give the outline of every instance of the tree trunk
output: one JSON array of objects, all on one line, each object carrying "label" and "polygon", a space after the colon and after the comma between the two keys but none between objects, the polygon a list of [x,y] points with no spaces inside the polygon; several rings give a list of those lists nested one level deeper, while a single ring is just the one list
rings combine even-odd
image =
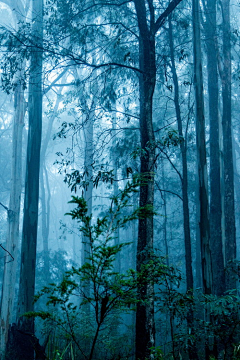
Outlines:
[{"label": "tree trunk", "polygon": [[[84,131],[85,143],[85,153],[84,164],[85,178],[86,186],[84,190],[84,198],[87,204],[87,216],[92,216],[92,203],[93,183],[92,179],[93,175],[93,151],[94,147],[93,142],[93,125],[95,110],[95,104],[93,100],[91,106],[89,110],[86,103],[85,106],[85,110],[87,114],[87,119],[85,123]],[[83,236],[83,243],[82,264],[87,262],[90,255],[90,241],[89,237]],[[84,291],[87,297],[90,297],[90,281],[85,281],[84,285]],[[90,305],[88,302],[85,306],[86,315],[88,315],[90,311]]]},{"label": "tree trunk", "polygon": [[[50,206],[50,192],[48,192],[48,195],[46,200],[45,183],[47,188],[48,181],[48,177],[47,170],[45,165],[42,161],[41,165],[40,176],[41,198],[41,205],[42,215],[41,213],[42,221],[42,232],[43,250],[44,272],[44,276],[46,284],[47,285],[50,281],[50,273],[49,252],[48,240],[49,234],[49,228]],[[45,174],[45,182],[44,179],[44,172]]]},{"label": "tree trunk", "polygon": [[[145,4],[143,0],[134,2],[137,14],[139,27],[139,62],[141,73],[139,77],[140,97],[140,126],[141,148],[142,149],[140,171],[140,199],[139,204],[140,208],[148,207],[151,212],[147,215],[143,212],[139,219],[137,253],[137,260],[136,269],[140,272],[142,264],[146,264],[152,255],[153,249],[153,215],[152,213],[154,201],[154,181],[155,139],[152,120],[152,106],[156,77],[155,50],[155,38],[148,28],[146,14]],[[138,303],[136,315],[136,359],[141,359],[149,358],[150,354],[150,348],[155,345],[154,303],[154,290],[152,285],[143,285],[139,284],[138,292],[141,299],[149,301],[146,305]]]},{"label": "tree trunk", "polygon": [[29,123],[26,171],[25,188],[24,211],[21,259],[18,310],[18,329],[23,335],[22,343],[16,344],[19,346],[17,358],[23,360],[32,360],[34,356],[34,351],[29,334],[34,334],[34,318],[28,319],[22,316],[25,312],[33,310],[33,304],[35,284],[36,251],[37,241],[38,212],[39,190],[40,149],[41,145],[42,121],[42,54],[43,24],[43,0],[33,0],[32,5],[32,33],[34,40],[38,46],[32,48],[31,57],[29,87],[29,97],[28,101]]},{"label": "tree trunk", "polygon": [[200,20],[199,22],[199,5],[198,0],[193,0],[192,6],[193,30],[194,67],[194,81],[195,91],[196,113],[196,135],[197,153],[199,188],[200,224],[199,222],[200,232],[202,266],[203,292],[206,294],[212,294],[212,270],[210,246],[210,235],[209,212],[208,198],[207,175],[206,149],[205,136],[204,100],[203,95],[203,83],[201,53]]},{"label": "tree trunk", "polygon": [[223,0],[222,3],[223,29],[223,60],[222,93],[223,113],[222,120],[223,142],[223,155],[224,177],[224,207],[225,229],[225,256],[226,266],[230,268],[226,272],[226,290],[236,289],[236,279],[233,271],[234,264],[232,263],[236,258],[236,239],[235,216],[234,189],[234,178],[232,144],[232,131],[231,108],[231,45],[230,41],[231,37],[230,24],[230,0]]},{"label": "tree trunk", "polygon": [[6,248],[14,258],[13,262],[9,257],[5,257],[1,304],[1,325],[0,329],[1,347],[1,351],[4,353],[8,338],[8,332],[9,326],[15,319],[13,312],[14,301],[15,297],[16,272],[18,256],[19,236],[19,219],[21,198],[22,182],[22,132],[23,130],[26,107],[24,96],[24,91],[20,83],[15,90],[15,108],[13,124],[12,149],[12,167],[11,182],[10,199],[8,213],[8,231]]},{"label": "tree trunk", "polygon": [[223,252],[222,231],[221,220],[222,216],[221,195],[220,162],[219,128],[219,117],[218,113],[219,103],[218,96],[219,92],[218,81],[217,60],[216,39],[216,0],[208,0],[207,6],[205,31],[206,35],[207,61],[208,84],[209,104],[210,141],[210,243],[212,258],[213,284],[213,293],[217,295],[223,295],[225,288],[225,278]]},{"label": "tree trunk", "polygon": [[[42,215],[41,213],[42,221],[42,233],[43,249],[44,271],[45,278],[47,285],[50,281],[50,274],[49,251],[49,232],[50,210],[50,202],[51,194],[49,186],[48,175],[47,169],[45,163],[46,152],[51,136],[54,119],[56,118],[56,114],[58,110],[61,97],[61,91],[57,93],[57,98],[54,106],[53,111],[48,123],[46,135],[41,147],[40,166],[40,179],[41,195]],[[62,81],[66,78],[63,76]]]},{"label": "tree trunk", "polygon": [[[119,192],[118,183],[118,157],[116,147],[117,142],[116,131],[116,112],[115,110],[113,114],[112,117],[112,153],[113,171],[114,175],[113,192],[113,196],[115,197],[117,196]],[[116,256],[114,267],[116,272],[120,273],[121,269],[121,263],[120,252],[118,252]],[[117,228],[114,234],[114,242],[116,246],[118,246],[120,242],[120,230],[121,229]],[[113,101],[112,105],[114,109],[116,109],[116,101]]]},{"label": "tree trunk", "polygon": [[[191,238],[190,231],[189,209],[188,200],[188,181],[187,158],[187,147],[186,140],[180,142],[180,147],[182,159],[182,176],[181,180],[182,184],[183,211],[184,223],[184,227],[185,261],[186,271],[187,291],[193,290],[193,283],[192,260]],[[179,99],[179,89],[178,80],[175,63],[173,38],[171,18],[169,16],[169,35],[170,45],[171,65],[173,77],[174,89],[174,100],[177,120],[179,136],[183,139],[183,135],[182,122]]]},{"label": "tree trunk", "polygon": [[[163,25],[166,19],[180,2],[182,0],[173,0],[155,22],[155,13],[154,2],[151,0],[134,0],[139,32],[139,64],[140,72],[139,76],[140,108],[140,132],[141,146],[140,169],[140,198],[139,203],[140,209],[144,209],[139,217],[137,253],[136,269],[140,272],[142,264],[146,264],[151,258],[153,250],[153,216],[154,194],[154,175],[155,153],[155,140],[152,115],[153,97],[156,81],[156,70],[155,37],[157,32]],[[142,304],[138,303],[136,315],[136,359],[143,359],[151,357],[149,348],[154,347],[155,343],[154,304],[154,289],[152,285],[143,285],[139,284],[138,291],[140,299],[147,300],[147,304]]]},{"label": "tree trunk", "polygon": [[[187,145],[186,140],[180,142],[180,146],[182,162],[182,174],[181,178],[182,188],[183,209],[184,231],[185,258],[186,280],[186,289],[189,294],[193,294],[193,285],[192,254],[192,250],[190,228],[189,203],[188,205],[188,180],[187,157]],[[174,49],[173,36],[172,27],[171,16],[169,16],[169,33],[170,47],[171,65],[173,77],[174,89],[174,100],[177,120],[179,136],[184,139],[183,135],[182,122],[179,99],[179,89],[178,78],[175,64]],[[194,315],[191,309],[188,312],[187,317],[188,333],[193,335],[194,331]],[[198,359],[195,343],[191,340],[188,347],[189,358],[194,360]]]},{"label": "tree trunk", "polygon": [[[14,93],[14,115],[13,124],[12,147],[11,182],[10,197],[8,213],[8,228],[6,245],[6,249],[10,252],[14,259],[12,262],[7,256],[4,262],[4,270],[2,287],[1,306],[0,349],[2,353],[4,353],[8,339],[8,332],[10,323],[14,321],[16,314],[13,313],[13,309],[15,297],[16,274],[18,259],[19,233],[19,222],[22,186],[22,143],[24,120],[26,109],[26,104],[24,96],[24,91],[21,82],[25,68],[25,61],[23,61],[21,68],[15,75],[16,80],[19,82]],[[11,10],[14,20],[16,29],[18,29],[18,25],[20,21],[24,21],[25,11],[22,0],[10,0],[7,4]]]}]

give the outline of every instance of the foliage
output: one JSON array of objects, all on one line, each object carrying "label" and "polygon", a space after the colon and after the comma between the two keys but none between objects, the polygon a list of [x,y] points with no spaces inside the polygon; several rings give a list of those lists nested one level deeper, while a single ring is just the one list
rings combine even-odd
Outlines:
[{"label": "foliage", "polygon": [[[140,216],[148,216],[149,209],[134,210],[130,211],[129,199],[132,193],[138,191],[139,181],[133,181],[132,183],[128,182],[123,190],[119,190],[118,196],[112,198],[112,203],[106,215],[94,219],[88,212],[86,202],[82,197],[73,196],[70,202],[76,207],[68,213],[79,225],[79,230],[83,235],[88,247],[87,261],[79,268],[73,266],[71,270],[66,271],[60,283],[53,283],[43,288],[35,297],[35,301],[44,298],[48,309],[29,313],[25,316],[41,318],[44,322],[45,333],[54,335],[58,330],[62,340],[62,348],[56,348],[55,355],[56,359],[61,357],[66,347],[71,343],[80,358],[92,359],[98,348],[105,352],[104,358],[118,354],[129,353],[130,345],[128,337],[118,332],[117,328],[123,329],[123,316],[126,317],[128,313],[135,309],[138,302],[148,302],[148,298],[138,297],[138,289],[149,284],[154,284],[159,287],[159,298],[164,295],[163,289],[167,280],[176,286],[182,278],[172,268],[167,266],[163,258],[152,253],[148,262],[143,263],[139,272],[130,269],[124,273],[117,273],[114,268],[117,255],[123,248],[127,247],[129,243],[114,244],[114,236],[116,229],[123,227]],[[152,349],[155,358],[159,359],[162,354],[160,348]],[[116,328],[116,335],[114,338],[113,323]],[[121,338],[124,345],[118,346]]]},{"label": "foliage", "polygon": [[[55,327],[59,328],[67,342],[71,341],[78,350],[79,354],[87,359],[92,359],[103,324],[105,325],[105,332],[112,317],[118,318],[121,313],[126,313],[134,308],[137,302],[137,282],[145,283],[149,281],[149,273],[152,272],[152,276],[157,278],[160,274],[160,266],[158,274],[153,262],[143,265],[142,270],[139,274],[130,269],[124,274],[117,273],[114,269],[114,264],[117,255],[128,243],[114,245],[114,234],[117,228],[123,227],[130,221],[137,218],[138,212],[133,210],[129,215],[123,214],[123,210],[130,206],[128,203],[131,193],[137,191],[138,184],[128,182],[124,189],[120,191],[118,196],[112,198],[112,202],[108,212],[104,217],[99,217],[94,221],[92,215],[88,215],[86,201],[81,197],[73,196],[70,203],[77,206],[67,214],[79,223],[79,231],[83,234],[89,248],[86,262],[79,268],[74,267],[70,270],[65,272],[63,279],[58,284],[54,283],[43,288],[35,297],[35,302],[43,297],[47,298],[46,303],[48,310],[32,312],[26,315],[40,317],[50,328]],[[80,323],[84,323],[84,336],[81,336],[82,330]],[[91,315],[84,316],[90,310]],[[88,348],[83,344],[88,341]]]},{"label": "foliage", "polygon": [[[119,195],[112,198],[112,202],[108,211],[104,216],[94,219],[88,212],[86,202],[82,197],[73,196],[70,202],[76,207],[68,213],[79,225],[79,231],[83,234],[88,246],[88,254],[87,261],[79,268],[73,266],[71,270],[66,271],[61,281],[43,288],[36,296],[35,301],[45,298],[48,309],[25,314],[29,316],[39,317],[44,321],[45,333],[52,333],[52,337],[57,336],[64,340],[54,350],[54,359],[64,359],[64,349],[71,349],[78,354],[80,359],[93,359],[99,354],[105,358],[116,358],[117,354],[122,354],[123,345],[119,347],[119,341],[128,346],[124,349],[125,359],[130,350],[129,340],[119,333],[117,328],[122,329],[123,317],[130,311],[134,310],[138,302],[148,302],[147,298],[139,298],[137,289],[148,284],[153,284],[155,288],[155,299],[156,309],[163,317],[165,313],[168,319],[167,331],[171,334],[164,356],[161,346],[151,349],[151,353],[154,359],[176,359],[179,353],[186,354],[191,343],[198,343],[200,359],[206,345],[213,349],[213,341],[219,347],[221,351],[226,353],[231,349],[237,354],[239,323],[237,314],[240,303],[238,298],[233,292],[221,297],[210,295],[203,295],[201,291],[185,293],[181,291],[182,277],[180,273],[172,267],[167,265],[164,258],[153,253],[147,262],[143,263],[139,272],[130,269],[124,273],[117,273],[114,268],[117,255],[128,243],[114,244],[114,234],[117,228],[124,227],[130,221],[139,217],[139,209],[129,212],[129,200],[132,193],[138,191],[139,181],[128,182],[124,189],[119,191]],[[191,333],[187,333],[187,320],[190,313],[195,313],[194,326]],[[212,321],[206,321],[202,316],[206,312]],[[148,209],[142,209],[142,214],[148,215]],[[117,323],[115,335],[111,330]]]}]

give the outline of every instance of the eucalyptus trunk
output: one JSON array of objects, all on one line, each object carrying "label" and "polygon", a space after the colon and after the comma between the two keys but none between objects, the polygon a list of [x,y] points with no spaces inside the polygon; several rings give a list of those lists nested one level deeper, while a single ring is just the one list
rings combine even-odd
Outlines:
[{"label": "eucalyptus trunk", "polygon": [[45,161],[47,149],[51,138],[53,124],[56,117],[60,102],[61,98],[61,91],[57,94],[57,98],[53,110],[52,114],[49,119],[45,138],[42,142],[41,150],[40,163],[40,178],[41,198],[42,212],[41,210],[42,230],[43,254],[44,268],[44,272],[45,278],[47,285],[50,281],[50,273],[49,250],[49,237],[50,215],[50,205],[51,193],[49,184],[48,173]]},{"label": "eucalyptus trunk", "polygon": [[[50,281],[50,272],[49,251],[49,243],[48,245],[49,231],[50,209],[50,195],[51,197],[48,181],[48,175],[45,163],[41,163],[40,177],[41,199],[41,205],[42,231],[43,252],[44,272],[44,278],[47,285]],[[47,195],[46,192],[45,187],[47,190]]]},{"label": "eucalyptus trunk", "polygon": [[2,353],[4,353],[8,338],[9,325],[16,320],[13,311],[15,296],[16,274],[18,258],[19,238],[19,222],[22,185],[22,137],[26,107],[24,96],[24,91],[21,85],[19,83],[15,89],[14,100],[14,114],[13,125],[12,148],[12,159],[11,182],[10,199],[8,212],[8,232],[6,246],[7,251],[12,255],[14,259],[13,261],[7,256],[5,257],[1,302],[1,325],[0,329],[1,349]]},{"label": "eucalyptus trunk", "polygon": [[[134,0],[134,3],[137,17],[139,34],[139,73],[140,117],[140,135],[141,145],[140,168],[140,198],[139,203],[140,209],[147,209],[142,211],[139,217],[137,253],[136,269],[140,272],[142,264],[147,263],[151,258],[153,250],[153,226],[154,186],[155,145],[155,138],[153,126],[153,98],[156,81],[156,33],[163,25],[167,18],[180,2],[180,0],[170,2],[165,11],[155,20],[156,15],[153,0]],[[138,294],[141,300],[147,300],[146,304],[138,303],[136,314],[136,359],[144,360],[146,358],[152,357],[150,348],[155,346],[154,302],[154,289],[153,285],[139,284],[138,289]]]},{"label": "eucalyptus trunk", "polygon": [[212,258],[213,284],[213,293],[217,295],[223,295],[225,290],[225,276],[223,250],[223,238],[221,222],[222,220],[221,184],[220,173],[221,175],[220,164],[219,124],[219,94],[217,60],[216,37],[216,0],[208,0],[207,5],[205,30],[206,38],[207,60],[208,89],[209,101],[209,113],[210,135],[210,243]]},{"label": "eucalyptus trunk", "polygon": [[192,248],[191,244],[190,223],[189,211],[188,198],[188,179],[187,156],[187,144],[186,139],[184,139],[182,124],[182,120],[180,108],[179,95],[179,86],[178,79],[175,62],[174,47],[172,24],[171,17],[169,17],[169,36],[171,63],[171,67],[173,76],[174,90],[174,99],[178,130],[180,138],[180,145],[182,165],[182,175],[181,180],[182,190],[184,227],[184,234],[185,256],[186,279],[187,283],[187,291],[193,291],[193,282],[192,259]]},{"label": "eucalyptus trunk", "polygon": [[[189,294],[193,294],[193,289],[194,285],[193,280],[192,257],[192,249],[190,227],[190,220],[188,198],[188,178],[187,155],[187,141],[183,134],[182,121],[179,98],[179,86],[178,79],[175,62],[174,49],[174,45],[172,25],[171,16],[169,16],[169,31],[170,49],[171,65],[173,77],[174,89],[174,99],[178,128],[180,139],[180,145],[182,165],[182,174],[181,178],[182,192],[182,196],[184,231],[185,261],[186,281],[186,289]],[[188,333],[194,335],[194,314],[192,308],[188,312],[187,317]],[[196,347],[195,343],[191,340],[188,345],[189,358],[192,359],[197,360],[198,358]]]},{"label": "eucalyptus trunk", "polygon": [[[84,198],[87,204],[87,216],[92,216],[92,207],[93,185],[93,153],[94,149],[93,138],[93,129],[94,131],[93,125],[95,110],[95,105],[94,100],[90,109],[87,109],[86,103],[86,110],[89,114],[85,123],[84,131],[85,145],[84,165],[85,169],[85,179],[86,185],[84,191]],[[82,263],[87,262],[90,255],[90,241],[89,237],[85,236],[83,238],[83,244]],[[84,291],[87,297],[90,297],[90,284],[87,280],[84,284]],[[90,305],[86,303],[85,310],[88,314],[90,310]]]},{"label": "eucalyptus trunk", "polygon": [[[116,146],[117,144],[116,129],[117,131],[116,116],[116,112],[115,110],[112,116],[112,128],[113,132],[112,137],[112,152],[113,172],[114,176],[113,191],[113,196],[116,198],[119,192],[118,181],[118,158]],[[120,273],[121,269],[121,263],[120,252],[118,252],[116,256],[115,265],[115,271],[119,273]],[[116,246],[118,246],[120,242],[120,230],[121,229],[117,228],[114,233],[114,241]],[[116,101],[113,102],[113,107],[116,108]]]},{"label": "eucalyptus trunk", "polygon": [[19,348],[17,358],[27,360],[32,360],[34,351],[32,342],[29,333],[34,335],[34,320],[21,316],[26,312],[33,311],[33,304],[35,285],[36,252],[37,242],[38,213],[39,191],[40,150],[41,144],[42,122],[42,52],[43,30],[43,0],[32,0],[32,32],[33,40],[36,45],[32,47],[31,52],[28,107],[29,121],[25,186],[24,211],[21,256],[19,293],[17,314],[18,318],[18,327],[23,336],[20,344],[18,343]]},{"label": "eucalyptus trunk", "polygon": [[[139,62],[141,73],[139,76],[140,100],[140,126],[141,148],[142,149],[140,171],[140,200],[139,204],[140,208],[149,207],[153,210],[154,198],[154,183],[155,139],[153,127],[152,114],[153,97],[156,79],[155,41],[155,36],[148,28],[146,15],[145,2],[141,1],[135,1],[135,6],[137,14],[139,27]],[[142,300],[147,300],[148,304],[137,303],[136,324],[136,359],[144,359],[149,357],[150,351],[149,349],[155,345],[154,303],[154,290],[153,285],[141,285],[140,283],[138,290],[139,295]],[[137,256],[137,262],[136,267],[137,271],[141,271],[141,265],[147,262],[151,258],[153,250],[153,214],[143,215],[139,218],[138,233]]]},{"label": "eucalyptus trunk", "polygon": [[203,290],[204,294],[212,294],[212,267],[210,247],[210,233],[209,210],[208,196],[207,171],[206,151],[205,130],[204,104],[203,89],[202,61],[201,48],[200,24],[199,15],[199,5],[198,0],[193,0],[192,5],[193,42],[194,62],[194,82],[195,92],[196,114],[196,134],[197,156],[198,169],[199,187],[199,196],[200,218],[199,224],[200,232],[201,253],[202,265],[202,270]]},{"label": "eucalyptus trunk", "polygon": [[234,186],[233,152],[232,139],[232,124],[231,91],[231,76],[232,72],[231,57],[231,40],[230,17],[230,0],[223,0],[222,3],[223,31],[223,63],[222,86],[222,98],[223,110],[222,121],[223,143],[223,157],[224,179],[224,209],[225,231],[225,262],[228,269],[226,272],[226,289],[229,290],[236,289],[236,280],[234,272],[234,264],[233,262],[236,258],[236,238],[235,215]]}]

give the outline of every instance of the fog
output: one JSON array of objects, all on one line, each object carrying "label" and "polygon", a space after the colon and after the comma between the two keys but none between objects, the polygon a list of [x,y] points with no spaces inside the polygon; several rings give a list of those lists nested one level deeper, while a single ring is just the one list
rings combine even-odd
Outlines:
[{"label": "fog", "polygon": [[0,4],[0,67],[1,81],[0,96],[0,238],[1,296],[0,360],[105,360],[187,359],[191,360],[238,359],[240,338],[239,303],[240,145],[238,113],[239,109],[239,5],[234,2],[209,0],[205,2],[134,0],[95,1],[91,0],[2,0]]}]

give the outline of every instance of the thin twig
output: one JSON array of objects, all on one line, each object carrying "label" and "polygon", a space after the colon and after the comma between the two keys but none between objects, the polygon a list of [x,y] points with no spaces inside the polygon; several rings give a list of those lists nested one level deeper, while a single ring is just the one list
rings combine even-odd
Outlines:
[{"label": "thin twig", "polygon": [[11,260],[5,263],[9,263],[15,260],[14,259],[14,258],[9,251],[5,249],[2,245],[1,243],[0,246],[0,247],[9,254],[12,259],[13,260]]},{"label": "thin twig", "polygon": [[0,201],[0,204],[4,209],[8,211],[9,210],[7,206],[3,205]]}]

